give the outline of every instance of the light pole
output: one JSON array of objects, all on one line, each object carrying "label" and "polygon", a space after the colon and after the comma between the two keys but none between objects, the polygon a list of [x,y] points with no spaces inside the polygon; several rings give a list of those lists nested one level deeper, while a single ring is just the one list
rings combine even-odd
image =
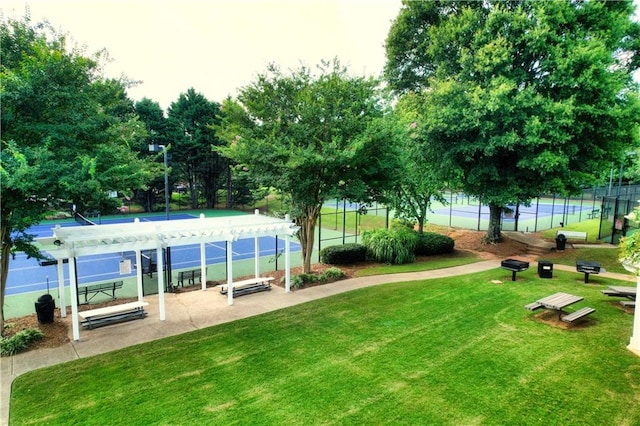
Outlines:
[{"label": "light pole", "polygon": [[149,152],[157,152],[160,148],[163,152],[164,162],[164,173],[165,195],[165,212],[166,220],[169,220],[169,202],[170,198],[169,196],[168,171],[168,162],[167,149],[165,145],[149,144]]},{"label": "light pole", "polygon": [[[167,147],[164,145],[153,144],[149,144],[149,152],[157,152],[159,148],[163,150],[164,168],[165,198],[165,217],[168,222],[169,219],[169,202],[170,198],[169,196],[168,171],[168,164]],[[165,254],[165,263],[164,261],[166,275],[165,284],[169,290],[173,288],[171,281],[172,274],[171,271],[171,247],[167,247],[163,250]]]}]

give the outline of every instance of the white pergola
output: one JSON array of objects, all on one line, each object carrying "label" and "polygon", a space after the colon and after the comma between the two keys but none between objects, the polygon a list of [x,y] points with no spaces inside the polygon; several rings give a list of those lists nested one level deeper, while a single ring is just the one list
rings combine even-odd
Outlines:
[{"label": "white pergola", "polygon": [[61,309],[61,315],[66,317],[66,303],[64,299],[64,277],[63,262],[68,259],[69,271],[73,333],[74,340],[79,340],[80,329],[76,283],[77,273],[74,259],[80,256],[116,253],[131,251],[135,252],[137,268],[137,292],[139,301],[143,302],[142,277],[142,251],[157,250],[158,290],[160,321],[166,320],[164,290],[165,286],[163,250],[170,247],[200,244],[200,263],[202,278],[202,290],[206,290],[206,267],[205,244],[215,242],[225,242],[229,256],[227,263],[228,304],[233,305],[233,242],[240,239],[255,238],[255,278],[260,277],[259,262],[259,236],[282,236],[285,240],[285,291],[290,292],[290,238],[298,229],[287,216],[283,219],[260,215],[257,209],[254,215],[247,215],[207,218],[202,215],[198,218],[168,221],[141,222],[137,219],[132,223],[88,226],[60,227],[53,228],[53,237],[41,238],[37,239],[41,249],[51,255],[57,262],[57,268]]}]

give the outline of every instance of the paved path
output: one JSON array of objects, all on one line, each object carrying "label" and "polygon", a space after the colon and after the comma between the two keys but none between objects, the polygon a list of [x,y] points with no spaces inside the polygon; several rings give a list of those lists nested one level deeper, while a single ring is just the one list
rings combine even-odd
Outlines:
[{"label": "paved path", "polygon": [[[72,341],[59,347],[27,352],[10,357],[0,358],[0,424],[7,425],[11,384],[16,377],[32,370],[99,354],[146,342],[280,309],[337,294],[365,287],[382,284],[444,277],[478,272],[498,268],[501,260],[488,260],[467,265],[437,270],[347,279],[333,283],[285,293],[283,288],[275,287],[270,291],[236,298],[233,306],[227,305],[227,296],[222,296],[216,288],[209,288],[206,292],[198,291],[165,294],[166,321],[159,321],[158,296],[149,296],[144,299],[149,302],[147,319],[141,321],[132,321],[92,330],[81,330],[79,341]],[[633,276],[607,273],[610,277],[634,281]],[[575,267],[553,265],[558,269],[575,271]],[[531,267],[536,267],[533,261]]]}]

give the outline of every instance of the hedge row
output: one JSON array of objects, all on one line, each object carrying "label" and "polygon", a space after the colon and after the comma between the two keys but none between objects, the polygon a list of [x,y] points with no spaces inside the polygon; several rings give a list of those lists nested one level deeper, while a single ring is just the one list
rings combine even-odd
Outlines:
[{"label": "hedge row", "polygon": [[371,259],[381,263],[400,264],[415,261],[415,255],[436,255],[452,253],[456,242],[450,237],[431,232],[420,234],[403,227],[395,227],[391,229],[381,229],[364,232],[363,237],[363,244],[353,243],[327,247],[321,250],[320,259],[322,263],[339,265],[356,263]]}]

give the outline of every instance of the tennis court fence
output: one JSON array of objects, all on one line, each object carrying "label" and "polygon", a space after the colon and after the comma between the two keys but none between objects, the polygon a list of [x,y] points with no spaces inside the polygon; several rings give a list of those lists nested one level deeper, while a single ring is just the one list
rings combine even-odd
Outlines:
[{"label": "tennis court fence", "polygon": [[[617,188],[605,187],[585,188],[580,195],[568,196],[553,194],[542,195],[525,204],[509,206],[510,211],[505,212],[501,219],[501,227],[503,231],[537,232],[589,220],[599,219],[599,240],[609,241],[614,244],[630,229],[624,218],[640,199],[640,185],[625,185]],[[361,233],[368,229],[387,227],[395,213],[382,204],[359,204],[341,200],[331,200],[325,204],[319,219],[316,241],[316,248],[318,255],[321,249],[329,245],[361,242]],[[440,203],[434,200],[427,216],[427,223],[444,226],[484,231],[489,227],[489,207],[479,199],[457,191],[445,191],[446,203]],[[278,209],[273,201],[266,206]]]}]

